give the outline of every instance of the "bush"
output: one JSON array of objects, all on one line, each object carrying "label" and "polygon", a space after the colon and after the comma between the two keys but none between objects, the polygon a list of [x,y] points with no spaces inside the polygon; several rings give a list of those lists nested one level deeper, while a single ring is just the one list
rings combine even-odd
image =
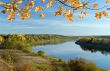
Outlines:
[{"label": "bush", "polygon": [[0,38],[0,44],[4,42],[4,39],[1,35]]},{"label": "bush", "polygon": [[60,62],[64,62],[64,60],[62,59],[57,60]]},{"label": "bush", "polygon": [[91,61],[81,58],[77,58],[73,60],[71,60],[69,61],[67,67],[68,65],[68,71],[98,71],[98,69],[96,65],[96,64]]},{"label": "bush", "polygon": [[40,56],[46,56],[46,53],[43,51],[41,50],[36,53]]}]

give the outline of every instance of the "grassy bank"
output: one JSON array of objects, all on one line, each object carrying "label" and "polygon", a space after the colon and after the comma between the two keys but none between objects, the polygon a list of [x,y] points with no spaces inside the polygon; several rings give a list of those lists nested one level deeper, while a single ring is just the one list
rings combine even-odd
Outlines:
[{"label": "grassy bank", "polygon": [[95,63],[89,60],[81,58],[77,58],[66,62],[64,60],[56,58],[54,58],[46,56],[45,52],[41,51],[38,51],[36,54],[32,53],[27,53],[20,50],[12,49],[0,49],[0,66],[1,64],[0,68],[1,67],[0,71],[107,71],[109,70],[100,69],[97,67]]},{"label": "grassy bank", "polygon": [[106,71],[108,70],[99,69],[94,62],[81,58],[77,58],[66,62],[64,60],[60,59],[47,56],[46,57],[46,53],[43,51],[39,51],[36,53],[32,52],[32,47],[34,46],[41,45],[54,44],[63,43],[67,41],[72,41],[76,40],[77,37],[66,36],[56,35],[23,35],[17,34],[14,34],[10,35],[0,35],[0,67],[1,65],[0,71]]}]

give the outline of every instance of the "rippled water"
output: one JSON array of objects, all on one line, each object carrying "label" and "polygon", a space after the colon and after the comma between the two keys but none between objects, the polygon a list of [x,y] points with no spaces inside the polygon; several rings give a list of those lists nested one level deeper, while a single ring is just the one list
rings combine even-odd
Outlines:
[{"label": "rippled water", "polygon": [[110,54],[106,54],[104,51],[104,53],[99,51],[95,52],[87,51],[88,50],[84,51],[79,45],[75,44],[75,42],[66,42],[66,43],[55,45],[47,45],[37,46],[32,49],[37,52],[37,51],[41,50],[45,51],[47,55],[52,56],[59,58],[61,58],[65,60],[68,60],[73,59],[77,57],[82,57],[93,61],[96,62],[97,66],[102,68],[109,69],[110,69]]}]

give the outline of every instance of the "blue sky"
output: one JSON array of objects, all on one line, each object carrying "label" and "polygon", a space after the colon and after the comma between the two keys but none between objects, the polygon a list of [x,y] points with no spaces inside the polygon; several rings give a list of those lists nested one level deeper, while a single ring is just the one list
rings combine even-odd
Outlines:
[{"label": "blue sky", "polygon": [[[90,15],[89,13],[83,20],[78,19],[77,16],[79,12],[79,11],[76,12],[74,16],[75,18],[75,22],[70,22],[67,20],[62,16],[53,16],[53,12],[57,10],[56,6],[56,4],[53,8],[48,10],[49,11],[43,11],[46,13],[46,17],[43,19],[39,18],[37,13],[32,12],[32,17],[29,19],[24,21],[19,19],[20,18],[16,17],[16,20],[12,22],[7,20],[6,19],[7,15],[4,15],[0,13],[0,34],[11,34],[15,33],[24,34],[53,34],[70,35],[76,36],[89,35],[110,35],[110,18],[107,19],[103,17],[101,20],[97,20],[94,16],[95,16],[94,12],[96,11],[92,11],[88,10],[90,11]],[[102,5],[101,6],[105,3],[101,3],[105,1],[103,0],[102,2],[98,2]],[[110,11],[107,12],[110,14]],[[1,8],[0,11],[2,10]],[[96,0],[98,1],[100,0]]]}]

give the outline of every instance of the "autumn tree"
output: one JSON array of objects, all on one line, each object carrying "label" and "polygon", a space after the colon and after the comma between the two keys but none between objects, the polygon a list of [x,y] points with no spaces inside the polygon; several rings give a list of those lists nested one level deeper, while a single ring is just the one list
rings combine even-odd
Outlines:
[{"label": "autumn tree", "polygon": [[26,39],[23,35],[19,34],[12,34],[14,35],[9,35],[8,39],[11,43],[12,40],[12,42],[19,41],[24,41],[22,42],[26,41]]},{"label": "autumn tree", "polygon": [[[59,15],[63,16],[69,20],[70,21],[74,21],[74,12],[79,10],[80,14],[78,16],[79,19],[83,19],[86,15],[90,13],[88,10],[89,8],[90,12],[92,10],[96,10],[95,16],[97,19],[101,19],[103,15],[104,16],[107,18],[109,18],[109,16],[106,10],[105,11],[105,7],[108,11],[109,10],[108,6],[109,4],[109,0],[102,0],[105,2],[102,2],[106,4],[102,7],[99,6],[100,3],[98,3],[94,2],[98,0],[9,0],[5,1],[5,2],[1,0],[0,2],[0,6],[4,8],[2,11],[3,15],[4,14],[8,13],[8,15],[7,19],[12,21],[15,20],[15,16],[17,15],[18,16],[23,20],[30,18],[31,16],[32,9],[36,10],[34,11],[40,14],[38,15],[41,17],[45,17],[45,13],[41,13],[41,11],[48,10],[50,7],[51,9],[53,5],[57,5],[54,3],[60,3],[58,4],[59,9],[56,11],[54,13],[55,16]],[[46,4],[46,8],[43,4],[42,6],[41,3],[44,4]],[[97,11],[100,10],[102,11]]]},{"label": "autumn tree", "polygon": [[3,41],[4,43],[4,39],[1,35],[0,37],[0,45]]},{"label": "autumn tree", "polygon": [[13,34],[11,35],[7,35],[9,36],[5,39],[5,43],[0,46],[4,46],[4,47],[9,49],[13,48],[17,49],[21,49],[25,47],[25,48],[28,47],[28,42],[27,44],[26,39],[24,35],[17,34]]}]

